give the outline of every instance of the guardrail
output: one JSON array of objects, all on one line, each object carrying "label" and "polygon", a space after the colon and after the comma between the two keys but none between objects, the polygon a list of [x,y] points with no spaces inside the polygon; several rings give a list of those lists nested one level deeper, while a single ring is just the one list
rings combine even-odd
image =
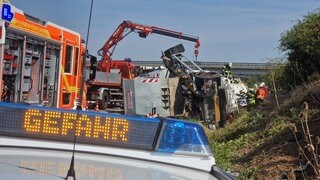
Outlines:
[{"label": "guardrail", "polygon": [[[266,63],[247,63],[235,62],[237,63],[233,63],[233,67],[231,68],[235,69],[239,68],[240,69],[263,69],[267,70],[268,68]],[[201,67],[210,68],[222,68],[223,65],[227,63],[228,62],[205,62],[197,61],[199,62],[194,62]],[[135,65],[140,66],[154,66],[154,67],[163,65],[163,62],[161,61],[133,61]],[[185,63],[189,65],[190,64],[191,66],[191,63]]]}]

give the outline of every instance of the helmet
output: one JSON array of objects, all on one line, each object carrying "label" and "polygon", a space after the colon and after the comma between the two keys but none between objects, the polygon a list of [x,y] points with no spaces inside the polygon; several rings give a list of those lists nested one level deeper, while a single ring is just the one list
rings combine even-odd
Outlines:
[{"label": "helmet", "polygon": [[265,83],[263,82],[258,86],[260,87],[264,87],[265,85]]},{"label": "helmet", "polygon": [[231,68],[232,66],[232,62],[229,62],[228,66],[229,65]]}]

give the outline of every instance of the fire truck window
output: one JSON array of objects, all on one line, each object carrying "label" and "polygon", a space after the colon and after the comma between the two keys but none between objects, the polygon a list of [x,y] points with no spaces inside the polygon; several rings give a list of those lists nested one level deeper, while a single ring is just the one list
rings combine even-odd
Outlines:
[{"label": "fire truck window", "polygon": [[66,47],[65,61],[64,72],[67,73],[71,73],[72,60],[73,48],[72,46],[68,45]]},{"label": "fire truck window", "polygon": [[62,97],[63,104],[70,104],[71,93],[63,93],[63,99]]},{"label": "fire truck window", "polygon": [[74,70],[75,68],[74,74],[77,75],[78,71],[78,62],[80,62],[78,58],[79,58],[79,48],[76,48],[75,56],[74,63],[75,61],[75,66]]}]

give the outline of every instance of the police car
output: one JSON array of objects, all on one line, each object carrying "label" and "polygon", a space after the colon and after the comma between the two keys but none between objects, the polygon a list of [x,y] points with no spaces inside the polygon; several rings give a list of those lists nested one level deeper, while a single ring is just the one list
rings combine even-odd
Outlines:
[{"label": "police car", "polygon": [[205,134],[203,128],[196,123],[168,118],[151,118],[139,116],[129,116],[107,113],[101,113],[88,111],[66,110],[28,105],[0,102],[0,179],[93,179],[113,179],[118,180],[137,179],[174,180],[187,179],[237,179],[234,175],[225,173],[217,167]]}]

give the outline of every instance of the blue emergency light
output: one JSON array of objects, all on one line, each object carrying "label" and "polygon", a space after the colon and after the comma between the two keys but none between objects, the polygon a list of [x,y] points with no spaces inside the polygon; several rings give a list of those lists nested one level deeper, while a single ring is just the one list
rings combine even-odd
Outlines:
[{"label": "blue emergency light", "polygon": [[131,116],[108,113],[102,113],[91,111],[86,111],[68,110],[30,105],[0,102],[0,135],[14,137],[38,139],[67,142],[72,142],[77,135],[76,143],[80,143],[105,146],[109,146],[136,149],[140,149],[159,152],[181,154],[187,154],[203,156],[212,155],[206,136],[203,129],[199,124],[191,122],[168,118],[150,118],[143,116]]},{"label": "blue emergency light", "polygon": [[164,126],[162,132],[157,150],[163,152],[186,154],[185,153],[191,154],[202,155],[212,155],[210,147],[203,129],[199,124],[187,121],[181,121],[174,119],[167,118],[169,119],[164,119]]},{"label": "blue emergency light", "polygon": [[10,4],[3,3],[2,6],[1,15],[1,19],[8,22],[11,22],[14,16],[14,13],[11,11],[12,9]]}]

